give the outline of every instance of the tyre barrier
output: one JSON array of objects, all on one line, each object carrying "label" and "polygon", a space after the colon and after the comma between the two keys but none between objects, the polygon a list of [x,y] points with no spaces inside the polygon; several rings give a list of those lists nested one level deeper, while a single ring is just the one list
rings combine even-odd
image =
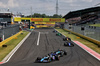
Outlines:
[{"label": "tyre barrier", "polygon": [[78,36],[80,36],[80,37],[85,39],[98,45],[99,48],[100,46],[100,41],[98,41],[89,37],[83,35],[69,30],[65,29],[64,30],[72,33]]},{"label": "tyre barrier", "polygon": [[7,47],[7,45],[2,45],[2,47]]}]

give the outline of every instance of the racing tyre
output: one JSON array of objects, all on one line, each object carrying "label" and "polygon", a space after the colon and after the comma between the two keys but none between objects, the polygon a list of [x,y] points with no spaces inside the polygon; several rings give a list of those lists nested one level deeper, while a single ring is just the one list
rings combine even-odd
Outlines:
[{"label": "racing tyre", "polygon": [[59,61],[60,60],[60,56],[58,55],[54,57],[56,58],[55,59]]},{"label": "racing tyre", "polygon": [[48,63],[50,63],[51,62],[49,58]]},{"label": "racing tyre", "polygon": [[65,46],[66,46],[65,42],[64,45]]},{"label": "racing tyre", "polygon": [[63,41],[65,41],[65,38],[63,38]]},{"label": "racing tyre", "polygon": [[72,44],[72,48],[74,45],[75,44]]},{"label": "racing tyre", "polygon": [[41,62],[40,61],[38,61],[42,59],[40,57],[36,57],[38,58],[35,60],[35,63]]},{"label": "racing tyre", "polygon": [[67,52],[64,51],[64,55],[67,55]]},{"label": "racing tyre", "polygon": [[37,60],[41,60],[41,58],[39,57],[37,57]]}]

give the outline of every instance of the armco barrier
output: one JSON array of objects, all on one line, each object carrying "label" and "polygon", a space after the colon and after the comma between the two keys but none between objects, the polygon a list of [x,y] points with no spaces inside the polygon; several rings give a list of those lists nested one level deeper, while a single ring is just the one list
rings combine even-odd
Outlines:
[{"label": "armco barrier", "polygon": [[75,32],[69,31],[71,30],[63,29],[66,31],[70,32],[83,38],[96,44],[100,46],[100,41],[98,41],[94,39],[88,37]]},{"label": "armco barrier", "polygon": [[8,38],[1,42],[0,43],[0,47],[8,42],[16,37],[23,32],[21,30],[20,32]]}]

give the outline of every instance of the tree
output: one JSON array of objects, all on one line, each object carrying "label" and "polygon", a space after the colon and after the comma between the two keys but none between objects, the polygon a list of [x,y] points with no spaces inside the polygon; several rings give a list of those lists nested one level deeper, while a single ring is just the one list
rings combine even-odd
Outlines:
[{"label": "tree", "polygon": [[46,15],[44,14],[42,14],[42,18],[46,18]]},{"label": "tree", "polygon": [[[55,14],[52,16],[51,16],[44,14],[34,13],[32,16],[32,18],[62,18],[62,15],[59,15]],[[31,17],[31,15],[27,16],[25,17]]]},{"label": "tree", "polygon": [[55,14],[54,13],[53,18],[61,18],[63,16]]}]

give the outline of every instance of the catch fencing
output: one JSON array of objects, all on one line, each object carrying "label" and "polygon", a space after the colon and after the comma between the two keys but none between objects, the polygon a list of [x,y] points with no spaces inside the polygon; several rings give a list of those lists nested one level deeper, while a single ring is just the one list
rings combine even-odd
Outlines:
[{"label": "catch fencing", "polygon": [[100,27],[87,26],[78,26],[74,25],[64,24],[64,28],[69,30],[83,35],[94,39],[100,41]]},{"label": "catch fencing", "polygon": [[4,40],[9,37],[19,32],[19,25],[10,25],[6,27],[1,27],[0,32],[0,38],[2,38]]}]

